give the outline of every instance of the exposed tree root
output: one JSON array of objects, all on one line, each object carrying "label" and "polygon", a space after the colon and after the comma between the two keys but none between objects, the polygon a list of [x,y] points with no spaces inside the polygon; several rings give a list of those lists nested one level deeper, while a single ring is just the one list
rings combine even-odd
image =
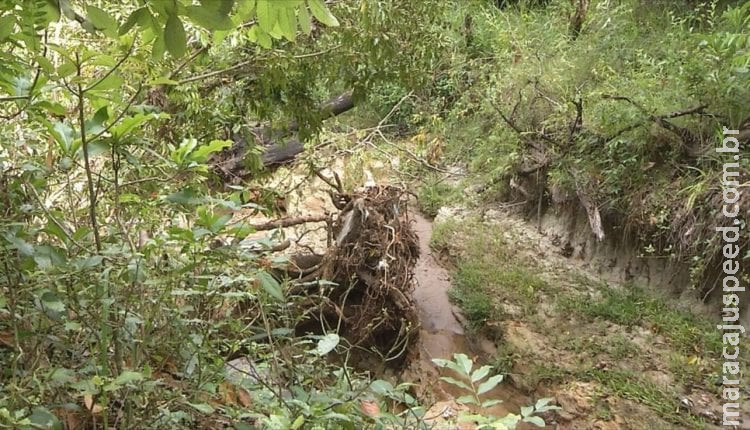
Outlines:
[{"label": "exposed tree root", "polygon": [[307,312],[318,316],[305,322],[298,327],[298,331],[316,331],[320,325],[339,328],[339,334],[357,349],[372,352],[391,365],[397,366],[404,362],[410,346],[418,339],[418,316],[411,297],[413,271],[419,254],[418,239],[411,226],[407,211],[407,191],[391,186],[365,188],[350,194],[331,196],[337,201],[346,203],[331,227],[330,235],[335,239],[324,255],[294,255],[282,275],[291,278],[297,293],[303,293],[312,286],[320,285],[320,280],[335,283],[326,290],[327,300],[323,303],[309,303],[305,306],[321,308],[318,312]]}]

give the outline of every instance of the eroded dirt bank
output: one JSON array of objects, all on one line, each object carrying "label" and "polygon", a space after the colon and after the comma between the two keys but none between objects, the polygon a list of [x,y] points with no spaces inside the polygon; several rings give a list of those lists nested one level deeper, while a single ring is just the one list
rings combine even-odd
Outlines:
[{"label": "eroded dirt bank", "polygon": [[[567,253],[557,237],[538,232],[536,226],[503,210],[483,207],[481,211],[458,208],[443,208],[435,221],[436,237],[432,247],[455,264],[456,296],[468,319],[480,324],[485,332],[495,337],[497,349],[494,362],[502,365],[516,387],[532,397],[555,397],[563,410],[554,419],[555,429],[690,429],[719,428],[721,416],[720,365],[721,341],[713,323],[690,312],[688,307],[668,298],[652,294],[632,283],[615,283],[609,273],[602,273]],[[750,392],[744,389],[744,428],[750,428],[747,398]]]}]

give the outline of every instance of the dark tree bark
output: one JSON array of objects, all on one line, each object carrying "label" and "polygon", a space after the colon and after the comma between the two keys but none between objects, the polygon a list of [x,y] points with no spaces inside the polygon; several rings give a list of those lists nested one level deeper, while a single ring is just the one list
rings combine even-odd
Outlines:
[{"label": "dark tree bark", "polygon": [[[264,168],[270,168],[293,160],[296,156],[304,151],[304,143],[295,137],[284,141],[284,137],[299,131],[299,124],[295,121],[280,131],[274,130],[269,127],[256,127],[251,134],[255,136],[255,143],[262,147],[261,160]],[[213,163],[214,168],[225,180],[233,178],[241,178],[247,176],[249,172],[245,169],[245,162],[249,148],[248,142],[241,136],[234,134],[230,137],[234,142],[233,146],[217,156]],[[322,120],[333,117],[352,109],[354,104],[352,91],[348,91],[321,104],[318,108],[320,116]]]}]

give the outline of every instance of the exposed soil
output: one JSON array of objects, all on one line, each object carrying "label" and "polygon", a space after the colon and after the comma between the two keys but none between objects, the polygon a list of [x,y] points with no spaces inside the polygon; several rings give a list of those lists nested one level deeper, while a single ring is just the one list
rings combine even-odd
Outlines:
[{"label": "exposed soil", "polygon": [[[536,226],[503,210],[485,208],[480,213],[462,208],[443,208],[435,223],[450,222],[460,226],[472,220],[485,227],[484,233],[496,235],[524,268],[545,281],[547,287],[534,293],[532,306],[514,300],[512,294],[486,298],[502,311],[502,318],[485,322],[499,333],[498,348],[512,359],[511,380],[522,392],[539,397],[555,397],[563,410],[547,422],[559,429],[661,429],[718,428],[722,414],[720,387],[710,382],[717,363],[704,351],[705,345],[696,342],[691,351],[685,351],[657,327],[645,320],[637,324],[619,324],[605,318],[587,319],[562,305],[565,299],[576,298],[584,302],[601,300],[602,288],[623,289],[629,287],[612,281],[611,273],[597,273],[581,259],[572,258],[557,237],[538,232]],[[449,245],[440,250],[453,261],[469,254],[466,247],[473,241],[465,234],[479,234],[458,227],[445,242]],[[741,429],[750,429],[750,413],[745,409]]]},{"label": "exposed soil", "polygon": [[[421,383],[420,398],[430,398],[434,403],[426,415],[429,423],[436,429],[473,429],[472,423],[458,423],[456,419],[459,412],[468,408],[457,403],[455,399],[466,394],[455,387],[439,380],[440,372],[430,359],[436,358],[451,359],[455,353],[462,353],[473,356],[475,363],[481,363],[495,353],[494,345],[490,341],[479,336],[467,337],[464,327],[459,320],[461,311],[449,301],[448,292],[452,286],[450,275],[434,257],[430,245],[432,234],[432,223],[419,214],[412,214],[414,229],[419,238],[420,257],[415,268],[415,279],[416,283],[413,295],[421,324],[418,357],[402,376],[403,379]],[[510,413],[519,413],[520,408],[531,403],[531,399],[506,380],[493,390],[485,395],[484,399],[495,399],[502,400],[502,404],[480,411],[485,414],[501,417]]]},{"label": "exposed soil", "polygon": [[[533,292],[532,306],[501,292],[485,297],[493,309],[499,309],[502,316],[485,322],[492,333],[491,341],[466,328],[461,312],[448,298],[452,275],[441,266],[430,247],[433,223],[412,212],[408,217],[418,238],[419,257],[414,268],[414,288],[412,297],[420,325],[418,341],[410,346],[410,362],[400,374],[400,379],[414,383],[416,393],[422,404],[432,405],[425,416],[434,429],[473,429],[473,424],[456,422],[459,412],[470,409],[454,401],[464,392],[438,380],[441,375],[431,358],[451,359],[454,353],[466,353],[477,363],[495,363],[506,358],[512,363],[505,381],[487,396],[504,402],[481,413],[501,416],[512,413],[542,397],[554,397],[563,410],[546,416],[547,428],[570,429],[654,429],[715,428],[721,414],[719,388],[707,382],[715,364],[702,355],[704,345],[696,344],[694,352],[677,349],[672,341],[646,322],[630,325],[604,319],[586,319],[560,305],[567,297],[593,301],[601,299],[601,284],[614,289],[624,288],[616,274],[632,270],[621,265],[626,259],[599,265],[603,258],[592,258],[597,251],[562,233],[570,226],[546,216],[543,224],[557,226],[557,233],[541,234],[535,225],[504,211],[481,205],[482,209],[444,208],[436,220],[435,225],[451,220],[460,225],[476,219],[488,229],[484,231],[501,239],[524,268],[545,281],[548,287]],[[287,206],[288,216],[333,212],[326,184],[315,178],[289,195]],[[282,237],[292,239],[291,252],[313,249],[321,253],[325,250],[325,225],[318,225],[323,229],[313,233],[288,228]],[[466,247],[472,242],[471,230],[458,230],[439,251],[440,257],[455,261],[468,254]],[[338,159],[335,170],[343,177],[347,168]],[[652,272],[649,281],[658,282],[660,274]],[[746,412],[745,423],[750,423],[750,415]],[[299,179],[293,172],[286,178]]]}]

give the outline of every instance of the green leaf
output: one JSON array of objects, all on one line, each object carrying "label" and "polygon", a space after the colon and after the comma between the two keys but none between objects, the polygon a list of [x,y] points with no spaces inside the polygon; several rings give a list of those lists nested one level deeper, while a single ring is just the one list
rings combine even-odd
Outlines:
[{"label": "green leaf", "polygon": [[255,10],[255,6],[256,4],[255,0],[241,0],[238,4],[237,14],[242,21],[248,21],[254,16],[253,14]]},{"label": "green leaf", "polygon": [[226,214],[216,218],[212,223],[208,226],[211,232],[215,234],[220,232],[224,227],[232,218],[232,214]]},{"label": "green leaf", "polygon": [[482,402],[481,407],[484,408],[489,408],[498,404],[500,404],[504,402],[502,400],[494,399],[490,399],[492,400],[487,400]]},{"label": "green leaf", "polygon": [[171,14],[167,20],[164,30],[165,45],[168,51],[174,58],[181,58],[185,53],[187,45],[187,39],[183,24],[176,14]]},{"label": "green leaf", "polygon": [[120,35],[126,34],[129,31],[137,24],[142,27],[146,27],[149,22],[151,17],[148,7],[142,7],[137,9],[131,13],[123,25],[120,27],[119,32]]},{"label": "green leaf", "polygon": [[248,36],[250,40],[255,42],[265,49],[271,49],[273,45],[272,44],[272,40],[268,33],[263,30],[260,26],[255,26],[248,32]]},{"label": "green leaf", "polygon": [[203,403],[197,404],[188,402],[188,404],[200,412],[207,415],[213,414],[216,410],[211,406],[205,403]]},{"label": "green leaf", "polygon": [[296,37],[296,33],[297,21],[295,15],[294,9],[289,7],[285,7],[279,11],[278,16],[277,27],[282,35],[289,41],[295,41]]},{"label": "green leaf", "polygon": [[329,333],[321,338],[318,342],[315,352],[319,355],[322,356],[327,354],[335,348],[339,344],[340,340],[339,336],[334,333]]},{"label": "green leaf", "polygon": [[106,11],[91,5],[86,5],[87,18],[96,29],[104,32],[109,37],[117,37],[118,33],[118,23]]},{"label": "green leaf", "polygon": [[164,76],[155,79],[148,82],[147,85],[151,86],[166,85],[170,85],[170,86],[179,84],[179,82],[171,79],[169,79],[169,77]]},{"label": "green leaf", "polygon": [[124,117],[121,121],[110,129],[110,131],[115,139],[121,139],[131,131],[145,123],[152,120],[169,118],[169,115],[165,113],[152,113],[150,114],[138,114],[131,116]]},{"label": "green leaf", "polygon": [[277,300],[281,302],[285,301],[284,295],[280,285],[276,279],[271,275],[264,271],[259,271],[257,274],[257,278],[258,278],[264,291],[265,291],[270,295]]},{"label": "green leaf", "polygon": [[49,113],[53,115],[60,116],[65,116],[67,113],[65,107],[58,103],[44,100],[34,104],[34,108],[35,107],[43,109]]},{"label": "green leaf", "polygon": [[535,410],[540,410],[544,408],[555,399],[549,398],[541,398],[539,399],[538,399],[534,407]]},{"label": "green leaf", "polygon": [[228,15],[219,10],[214,7],[210,7],[206,5],[202,5],[198,6],[188,6],[186,9],[187,15],[195,24],[208,30],[231,30],[235,27],[234,24]]},{"label": "green leaf", "polygon": [[203,163],[207,162],[210,155],[232,146],[233,142],[230,140],[213,140],[207,144],[200,146],[189,154],[188,159],[199,163]]},{"label": "green leaf", "polygon": [[473,372],[471,376],[471,380],[472,382],[476,382],[486,377],[489,373],[492,368],[492,366],[486,365],[478,369]]},{"label": "green leaf", "polygon": [[89,157],[93,158],[103,154],[107,154],[111,153],[111,146],[106,142],[100,139],[98,139],[88,144]]},{"label": "green leaf", "polygon": [[16,236],[14,236],[9,233],[4,236],[7,241],[18,251],[20,255],[25,256],[29,256],[33,255],[34,251],[34,247],[30,244],[24,240]]},{"label": "green leaf", "polygon": [[86,226],[82,226],[73,233],[72,238],[77,241],[79,241],[85,238],[91,234],[92,234],[92,231],[90,227]]},{"label": "green leaf", "polygon": [[44,309],[55,312],[60,313],[64,312],[66,308],[64,303],[61,300],[57,294],[51,291],[45,291],[40,298],[41,304],[43,305]]},{"label": "green leaf", "polygon": [[74,265],[77,269],[82,271],[84,270],[91,269],[97,267],[101,265],[103,261],[103,256],[99,255],[94,255],[89,257],[80,259],[75,261]]},{"label": "green leaf", "polygon": [[297,17],[300,28],[302,32],[306,35],[310,35],[312,31],[311,18],[309,13],[306,7],[302,7],[297,10]]},{"label": "green leaf", "polygon": [[523,406],[525,407],[521,407],[521,414],[523,417],[527,417],[532,415],[534,411],[534,407],[532,406]]},{"label": "green leaf", "polygon": [[61,122],[55,122],[53,126],[48,126],[48,130],[60,148],[63,154],[68,155],[72,155],[76,149],[74,143],[75,139],[73,135],[74,131],[67,123]]},{"label": "green leaf", "polygon": [[523,418],[523,421],[526,422],[530,423],[542,428],[546,426],[546,424],[544,420],[540,417],[536,416],[530,416],[532,417],[527,417]]},{"label": "green leaf", "polygon": [[[234,0],[201,0],[201,6],[208,8],[222,15],[227,15],[231,12],[235,2]],[[241,0],[241,3],[248,1],[246,0]]]},{"label": "green leaf", "polygon": [[275,5],[272,5],[270,0],[257,0],[256,11],[257,20],[260,27],[265,33],[271,33],[273,30],[277,20],[276,14],[279,6]]},{"label": "green leaf", "polygon": [[159,33],[153,43],[152,47],[152,51],[151,55],[153,60],[160,60],[163,56],[166,49],[165,36],[164,32],[159,32]]},{"label": "green leaf", "polygon": [[432,359],[433,363],[440,367],[446,367],[450,369],[459,374],[468,376],[468,374],[465,374],[462,367],[454,361],[442,359]]},{"label": "green leaf", "polygon": [[57,247],[45,245],[35,245],[34,260],[38,267],[45,269],[55,266],[63,266],[66,262],[66,258],[64,253]]},{"label": "green leaf", "polygon": [[[49,75],[53,74],[55,70],[55,68],[51,61],[47,58],[41,55],[35,56],[35,60],[42,70]],[[0,26],[2,25],[0,22]]]},{"label": "green leaf", "polygon": [[384,380],[377,379],[379,380],[372,381],[369,387],[372,392],[379,395],[383,396],[392,392],[394,388],[391,383]]},{"label": "green leaf", "polygon": [[458,403],[466,405],[467,404],[471,404],[479,406],[476,399],[475,399],[473,395],[465,395],[457,398],[456,400]]},{"label": "green leaf", "polygon": [[305,422],[305,418],[303,415],[299,415],[291,425],[290,428],[292,430],[297,430],[303,426]]},{"label": "green leaf", "polygon": [[310,10],[315,18],[319,21],[325,25],[333,27],[339,26],[339,23],[335,16],[331,13],[322,0],[307,0]]},{"label": "green leaf", "polygon": [[89,90],[98,91],[103,91],[122,87],[124,81],[122,77],[120,77],[118,73],[112,73],[103,79],[94,83],[94,86],[90,87]]},{"label": "green leaf", "polygon": [[204,202],[204,198],[198,194],[195,190],[189,188],[170,194],[165,197],[165,200],[171,203],[190,205],[196,205],[200,204]]},{"label": "green leaf", "polygon": [[440,379],[450,384],[464,389],[468,391],[473,392],[473,390],[469,385],[464,382],[451,377],[443,376],[444,377],[440,377]]},{"label": "green leaf", "polygon": [[73,370],[65,368],[56,368],[50,373],[49,378],[53,385],[59,387],[67,385],[72,383],[76,381],[75,373]]},{"label": "green leaf", "polygon": [[11,14],[0,17],[0,43],[6,39],[12,34],[14,33],[16,21],[16,17],[12,14]]},{"label": "green leaf", "polygon": [[455,362],[459,364],[463,370],[463,374],[467,376],[471,374],[473,363],[471,359],[467,355],[462,353],[457,353],[459,354],[454,354],[454,358]]},{"label": "green leaf", "polygon": [[38,429],[61,430],[63,429],[62,423],[59,420],[54,414],[47,409],[42,407],[35,407],[29,419],[29,420],[34,427]]},{"label": "green leaf", "polygon": [[503,375],[496,375],[491,377],[480,385],[477,389],[477,394],[480,395],[485,393],[491,390],[497,386],[504,379]]},{"label": "green leaf", "polygon": [[59,78],[64,78],[69,76],[75,72],[76,70],[76,65],[71,61],[67,61],[63,63],[57,68],[57,74]]},{"label": "green leaf", "polygon": [[143,374],[139,372],[129,371],[125,370],[112,382],[119,385],[126,385],[130,383],[143,381],[144,377]]}]

